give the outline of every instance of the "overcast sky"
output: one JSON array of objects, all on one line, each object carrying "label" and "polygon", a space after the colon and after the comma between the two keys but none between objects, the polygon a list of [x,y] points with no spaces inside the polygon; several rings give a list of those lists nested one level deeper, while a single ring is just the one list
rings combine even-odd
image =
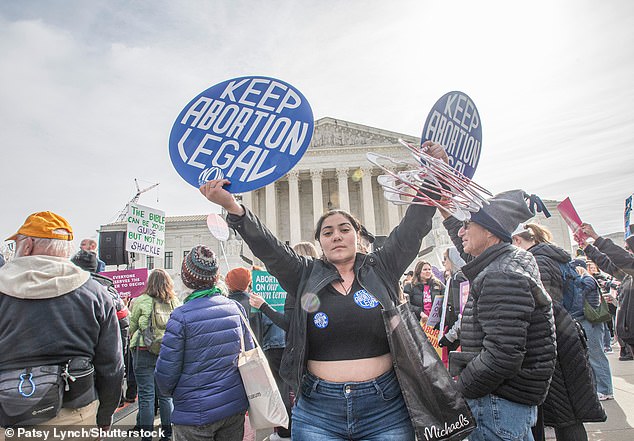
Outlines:
[{"label": "overcast sky", "polygon": [[135,193],[134,177],[143,188],[160,181],[159,187],[142,195],[139,203],[165,210],[167,215],[206,214],[216,210],[174,171],[168,155],[168,135],[177,116],[190,100],[207,88],[228,79],[248,75],[276,77],[297,87],[307,97],[316,119],[326,116],[420,137],[424,122],[435,101],[451,89],[466,92],[478,106],[483,128],[482,156],[474,180],[495,193],[518,187],[547,199],[570,198],[584,221],[592,222],[600,235],[623,230],[624,200],[634,189],[634,2],[579,0],[518,2],[500,1],[300,1],[177,0],[129,1],[54,1],[7,0],[0,3],[0,135],[2,175],[0,237],[8,237],[31,212],[52,210],[69,219],[78,239],[97,236],[98,227],[113,220]]}]

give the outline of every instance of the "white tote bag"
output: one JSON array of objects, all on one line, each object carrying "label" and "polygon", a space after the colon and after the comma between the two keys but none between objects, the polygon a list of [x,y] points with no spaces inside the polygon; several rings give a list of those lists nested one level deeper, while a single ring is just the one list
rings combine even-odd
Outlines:
[{"label": "white tote bag", "polygon": [[248,320],[240,313],[242,320],[250,333],[255,344],[255,348],[245,352],[244,338],[241,334],[241,352],[238,358],[238,367],[249,402],[248,416],[252,429],[261,429],[277,427],[288,427],[289,419],[284,403],[266,358],[250,327]]}]

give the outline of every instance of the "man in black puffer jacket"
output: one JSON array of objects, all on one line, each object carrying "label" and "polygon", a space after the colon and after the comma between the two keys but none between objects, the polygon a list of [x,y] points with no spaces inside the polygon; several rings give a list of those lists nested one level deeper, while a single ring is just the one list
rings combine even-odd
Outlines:
[{"label": "man in black puffer jacket", "polygon": [[536,422],[538,405],[545,399],[554,370],[556,357],[555,333],[551,299],[543,287],[536,262],[532,254],[511,245],[511,234],[519,224],[533,217],[532,205],[536,203],[539,209],[543,209],[540,199],[530,196],[531,210],[525,199],[530,197],[520,189],[497,194],[479,211],[471,215],[471,220],[463,223],[452,217],[446,219],[444,223],[454,243],[468,263],[461,268],[470,283],[470,294],[464,309],[461,328],[462,353],[450,353],[450,371],[459,373],[458,384],[477,419],[478,427],[470,436],[470,440],[495,440],[528,439],[532,425]]}]

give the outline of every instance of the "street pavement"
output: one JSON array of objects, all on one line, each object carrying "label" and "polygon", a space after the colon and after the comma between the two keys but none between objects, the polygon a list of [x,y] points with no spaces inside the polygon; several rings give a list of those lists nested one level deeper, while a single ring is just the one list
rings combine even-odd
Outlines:
[{"label": "street pavement", "polygon": [[[608,416],[607,422],[602,423],[589,423],[585,425],[589,441],[634,441],[634,361],[619,361],[618,344],[612,354],[607,354],[611,367],[613,377],[614,399],[602,402]],[[136,415],[136,402],[119,410],[115,416],[115,423],[113,427],[121,427],[130,428],[134,426]],[[265,441],[271,431],[257,431],[254,441]],[[550,430],[547,434],[547,440],[555,440],[554,433]],[[115,438],[107,441],[135,440],[138,438]],[[161,426],[158,417],[155,422],[155,428]]]}]

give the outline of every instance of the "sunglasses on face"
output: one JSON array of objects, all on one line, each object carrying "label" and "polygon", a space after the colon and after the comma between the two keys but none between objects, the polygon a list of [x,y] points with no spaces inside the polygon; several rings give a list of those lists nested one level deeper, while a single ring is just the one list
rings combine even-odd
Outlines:
[{"label": "sunglasses on face", "polygon": [[464,230],[468,230],[470,225],[472,222],[468,220],[462,222],[462,227]]}]

